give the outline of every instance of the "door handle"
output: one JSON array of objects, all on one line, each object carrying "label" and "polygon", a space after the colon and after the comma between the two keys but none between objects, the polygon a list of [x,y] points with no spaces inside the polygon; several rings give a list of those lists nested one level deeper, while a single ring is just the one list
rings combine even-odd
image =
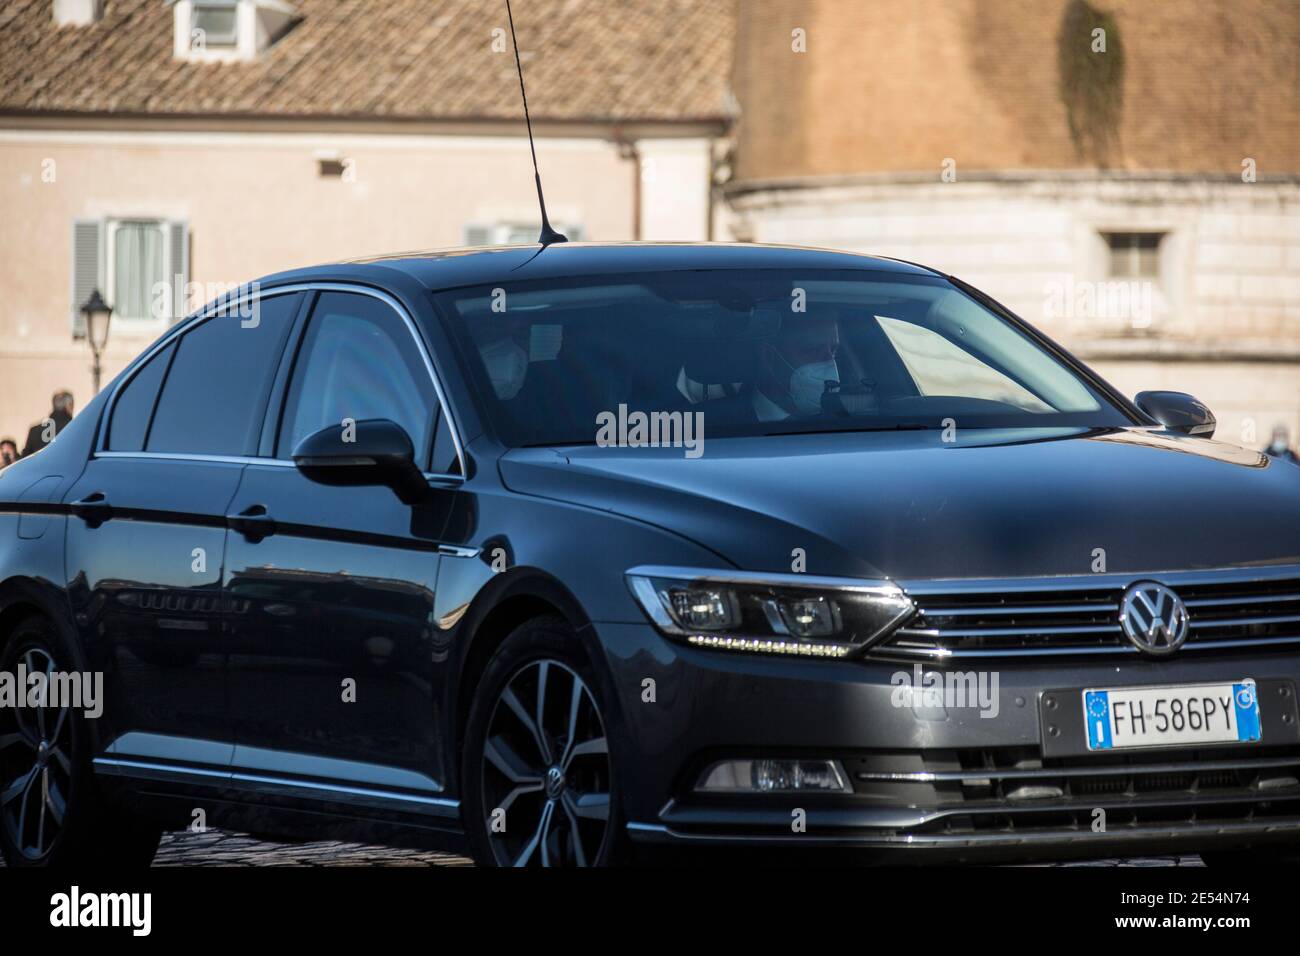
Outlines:
[{"label": "door handle", "polygon": [[86,497],[71,503],[69,507],[72,514],[82,519],[89,527],[96,528],[113,517],[113,510],[104,493],[100,492],[94,492]]},{"label": "door handle", "polygon": [[255,543],[276,533],[276,522],[267,512],[264,505],[254,505],[236,514],[226,516],[226,522],[228,527],[244,536],[249,541]]}]

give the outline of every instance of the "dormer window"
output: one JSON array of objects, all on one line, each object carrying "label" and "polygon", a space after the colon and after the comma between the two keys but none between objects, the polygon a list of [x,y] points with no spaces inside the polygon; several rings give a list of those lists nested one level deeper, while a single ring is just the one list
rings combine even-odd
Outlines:
[{"label": "dormer window", "polygon": [[174,12],[174,55],[180,59],[217,62],[246,61],[255,59],[289,30],[299,18],[294,8],[283,0],[171,0]]},{"label": "dormer window", "polygon": [[191,34],[192,47],[213,49],[218,48],[238,48],[238,6],[236,2],[199,2],[195,1],[191,7]]}]

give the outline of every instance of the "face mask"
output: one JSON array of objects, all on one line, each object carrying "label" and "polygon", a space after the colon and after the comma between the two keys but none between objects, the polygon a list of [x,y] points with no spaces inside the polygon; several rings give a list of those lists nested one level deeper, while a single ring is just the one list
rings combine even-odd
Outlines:
[{"label": "face mask", "polygon": [[789,391],[798,413],[810,415],[819,413],[821,409],[821,399],[825,389],[825,382],[829,380],[838,383],[840,378],[837,363],[833,360],[807,364],[794,369],[790,379]]},{"label": "face mask", "polygon": [[513,399],[522,387],[527,373],[528,361],[527,353],[510,338],[496,341],[481,349],[481,355],[487,369],[490,380],[496,395],[503,400]]}]

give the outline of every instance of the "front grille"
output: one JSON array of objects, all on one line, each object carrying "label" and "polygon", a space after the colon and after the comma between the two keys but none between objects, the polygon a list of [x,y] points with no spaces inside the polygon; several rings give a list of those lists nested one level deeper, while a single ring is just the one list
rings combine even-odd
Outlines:
[{"label": "front grille", "polygon": [[977,581],[902,582],[904,588],[917,604],[918,614],[874,649],[877,654],[935,659],[1051,655],[1126,655],[1139,653],[1123,636],[1119,623],[1119,605],[1127,585],[1142,580],[1160,581],[1178,593],[1187,607],[1190,624],[1186,650],[1226,652],[1269,645],[1300,645],[1300,567],[1241,569],[1215,572],[1181,572],[1140,575]]},{"label": "front grille", "polygon": [[1037,747],[924,752],[910,757],[865,757],[848,763],[858,794],[901,801],[923,810],[924,821],[911,830],[935,833],[1029,832],[1038,829],[1091,831],[1102,808],[1107,830],[1164,824],[1203,825],[1258,822],[1300,814],[1300,747],[1263,748],[1246,757],[1230,750],[1211,749],[1178,755],[1104,755],[1085,758],[1042,759]]}]

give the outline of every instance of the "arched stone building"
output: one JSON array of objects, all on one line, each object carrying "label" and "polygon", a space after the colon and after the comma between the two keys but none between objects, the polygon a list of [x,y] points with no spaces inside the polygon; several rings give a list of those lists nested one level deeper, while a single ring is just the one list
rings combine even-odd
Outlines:
[{"label": "arched stone building", "polygon": [[1223,440],[1259,446],[1277,421],[1300,429],[1300,4],[1267,0],[979,0],[741,0],[732,78],[740,107],[724,209],[738,238],[846,248],[914,260],[943,269],[980,286],[1075,351],[1130,394],[1142,388],[1177,388],[1195,393],[1218,413]]}]

